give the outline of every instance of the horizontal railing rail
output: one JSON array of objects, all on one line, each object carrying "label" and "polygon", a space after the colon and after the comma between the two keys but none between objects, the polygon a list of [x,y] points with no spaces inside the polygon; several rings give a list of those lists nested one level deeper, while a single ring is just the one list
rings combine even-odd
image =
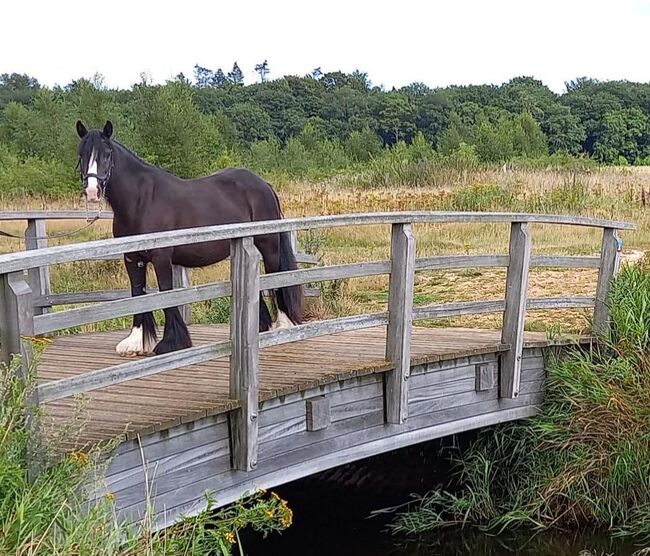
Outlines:
[{"label": "horizontal railing rail", "polygon": [[408,223],[412,224],[489,223],[497,224],[518,222],[580,226],[621,230],[633,230],[637,227],[631,223],[572,216],[535,214],[463,212],[398,212],[394,213],[363,213],[348,215],[326,216],[250,222],[237,224],[199,227],[85,242],[52,247],[30,251],[0,255],[0,272],[4,273],[30,269],[38,266],[85,260],[107,256],[194,243],[242,238],[276,233],[337,227]]},{"label": "horizontal railing rail", "polygon": [[[617,231],[635,229],[632,223],[569,216],[505,213],[426,212],[404,212],[324,216],[195,228],[35,249],[23,252],[0,255],[0,328],[3,359],[7,360],[11,353],[21,353],[29,362],[29,344],[24,338],[143,312],[231,296],[230,339],[150,358],[131,361],[88,373],[38,385],[36,392],[40,404],[185,366],[230,356],[230,397],[239,404],[231,421],[234,467],[248,471],[256,466],[258,369],[258,349],[331,334],[386,325],[386,363],[385,418],[388,423],[402,424],[408,417],[408,380],[410,373],[411,326],[414,321],[487,313],[504,313],[500,349],[499,387],[501,397],[518,397],[526,310],[594,308],[593,331],[598,334],[606,331],[609,320],[607,301],[610,283],[619,266],[621,245]],[[34,310],[61,295],[59,301],[83,300],[84,293],[53,294],[31,289],[22,272],[74,261],[115,257],[129,252],[223,239],[231,242],[230,281],[193,286],[186,282],[178,289],[124,298],[125,292],[100,292],[104,299],[94,305],[41,314]],[[291,328],[258,333],[258,293],[283,287],[378,275],[389,275],[388,311],[307,323]],[[366,225],[389,225],[391,229],[391,259],[334,265],[259,275],[260,256],[252,241],[255,235],[303,230]],[[508,254],[433,256],[416,258],[413,224],[453,224],[485,223],[510,225],[510,241]],[[507,268],[505,298],[426,305],[414,305],[415,272],[490,267]],[[595,227],[603,230],[600,256],[532,256],[530,223]],[[527,297],[529,268],[535,267],[599,269],[595,296]],[[33,217],[34,213],[12,213],[13,219]],[[71,218],[70,212],[58,212],[58,218]]]}]

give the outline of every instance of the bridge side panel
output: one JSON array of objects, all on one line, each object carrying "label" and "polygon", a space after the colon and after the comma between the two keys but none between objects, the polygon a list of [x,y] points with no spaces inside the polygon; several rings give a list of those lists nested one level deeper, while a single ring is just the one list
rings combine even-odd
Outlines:
[{"label": "bridge side panel", "polygon": [[[108,470],[105,482],[96,492],[97,497],[112,492],[120,515],[136,520],[143,518],[146,506],[145,468],[158,528],[170,524],[181,515],[195,513],[205,507],[205,491],[212,491],[219,505],[223,505],[258,487],[271,487],[364,457],[459,432],[532,415],[543,399],[544,368],[542,351],[526,349],[522,363],[521,392],[517,399],[500,399],[496,380],[488,389],[477,390],[477,366],[496,369],[497,354],[468,357],[413,367],[410,380],[409,421],[401,426],[383,423],[383,374],[373,374],[337,382],[262,403],[259,415],[259,461],[257,469],[247,472],[230,469],[227,420],[224,414],[143,437],[141,443],[146,465],[142,461],[139,445],[133,440],[120,446]],[[307,429],[307,401],[323,397],[329,400],[329,425],[313,432]]]}]

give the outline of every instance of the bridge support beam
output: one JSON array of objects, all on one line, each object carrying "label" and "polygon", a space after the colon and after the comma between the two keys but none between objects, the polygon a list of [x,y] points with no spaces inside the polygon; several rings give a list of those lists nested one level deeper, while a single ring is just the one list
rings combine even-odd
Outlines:
[{"label": "bridge support beam", "polygon": [[259,373],[259,277],[260,255],[251,237],[231,240],[231,280],[232,286],[230,332],[231,349],[230,364],[230,397],[239,401],[242,407],[230,413],[230,428],[232,463],[234,469],[245,471],[254,470],[257,465],[258,443],[258,395]]},{"label": "bridge support beam", "polygon": [[394,224],[392,228],[391,249],[391,264],[388,307],[389,317],[386,345],[386,358],[395,367],[385,375],[385,406],[387,423],[403,424],[408,419],[408,382],[410,371],[411,340],[415,265],[415,238],[410,224]]},{"label": "bridge support beam", "polygon": [[509,251],[509,262],[506,281],[505,308],[503,320],[502,335],[502,343],[509,344],[510,349],[503,354],[501,359],[500,386],[501,398],[517,398],[519,394],[524,336],[528,282],[531,248],[531,235],[528,222],[512,222],[511,229]]}]

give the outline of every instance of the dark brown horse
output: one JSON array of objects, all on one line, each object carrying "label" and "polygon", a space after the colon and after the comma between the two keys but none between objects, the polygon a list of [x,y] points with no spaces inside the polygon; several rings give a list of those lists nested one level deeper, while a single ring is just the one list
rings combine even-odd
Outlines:
[{"label": "dark brown horse", "polygon": [[[206,177],[184,180],[143,161],[123,145],[112,139],[113,125],[109,120],[102,130],[88,130],[79,120],[75,126],[81,140],[78,148],[79,164],[86,197],[90,202],[108,201],[114,212],[113,235],[117,237],[177,229],[255,221],[281,219],[282,214],[278,198],[271,186],[255,174],[243,169],[225,169]],[[160,291],[172,289],[172,266],[201,267],[226,259],[230,254],[229,241],[214,241],[124,254],[124,258],[133,296],[144,295],[146,286],[146,271],[148,263],[153,264]],[[151,353],[160,354],[190,347],[191,341],[188,330],[177,307],[165,309],[165,326],[162,340],[156,345],[155,321],[151,312],[134,315],[132,333],[115,348],[122,356]],[[254,241],[262,256],[266,273],[297,269],[296,262],[288,233],[257,236]],[[279,326],[290,326],[302,322],[302,287],[292,286],[275,291]],[[272,319],[268,308],[260,293],[260,332],[272,328]]]}]

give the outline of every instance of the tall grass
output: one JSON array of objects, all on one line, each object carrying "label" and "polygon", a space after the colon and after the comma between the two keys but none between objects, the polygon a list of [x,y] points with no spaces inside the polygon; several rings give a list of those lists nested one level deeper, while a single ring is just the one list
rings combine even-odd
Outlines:
[{"label": "tall grass", "polygon": [[599,343],[584,349],[575,349],[550,361],[547,380],[547,397],[538,415],[522,423],[511,423],[482,431],[474,444],[457,458],[457,471],[451,484],[420,497],[406,510],[400,509],[392,525],[394,531],[414,533],[452,523],[477,524],[495,530],[520,526],[573,528],[588,525],[608,529],[617,534],[650,535],[650,272],[647,267],[627,267],[616,278],[610,300],[613,324],[611,333]]},{"label": "tall grass", "polygon": [[[130,525],[117,518],[111,494],[89,505],[86,489],[101,478],[110,444],[83,452],[62,453],[61,443],[72,430],[64,430],[56,441],[34,442],[42,416],[30,404],[33,382],[33,365],[27,386],[15,376],[21,360],[16,356],[9,365],[0,366],[0,555],[90,556],[125,555],[129,556],[196,555],[229,556],[233,551],[240,553],[239,532],[247,526],[265,533],[282,530],[291,525],[291,511],[277,495],[258,492],[220,511],[212,511],[213,501],[207,497],[208,510],[195,517],[188,518],[162,532],[155,533],[147,526],[151,519],[145,518],[141,524]],[[28,462],[38,461],[42,469],[40,474],[30,477]]]}]

